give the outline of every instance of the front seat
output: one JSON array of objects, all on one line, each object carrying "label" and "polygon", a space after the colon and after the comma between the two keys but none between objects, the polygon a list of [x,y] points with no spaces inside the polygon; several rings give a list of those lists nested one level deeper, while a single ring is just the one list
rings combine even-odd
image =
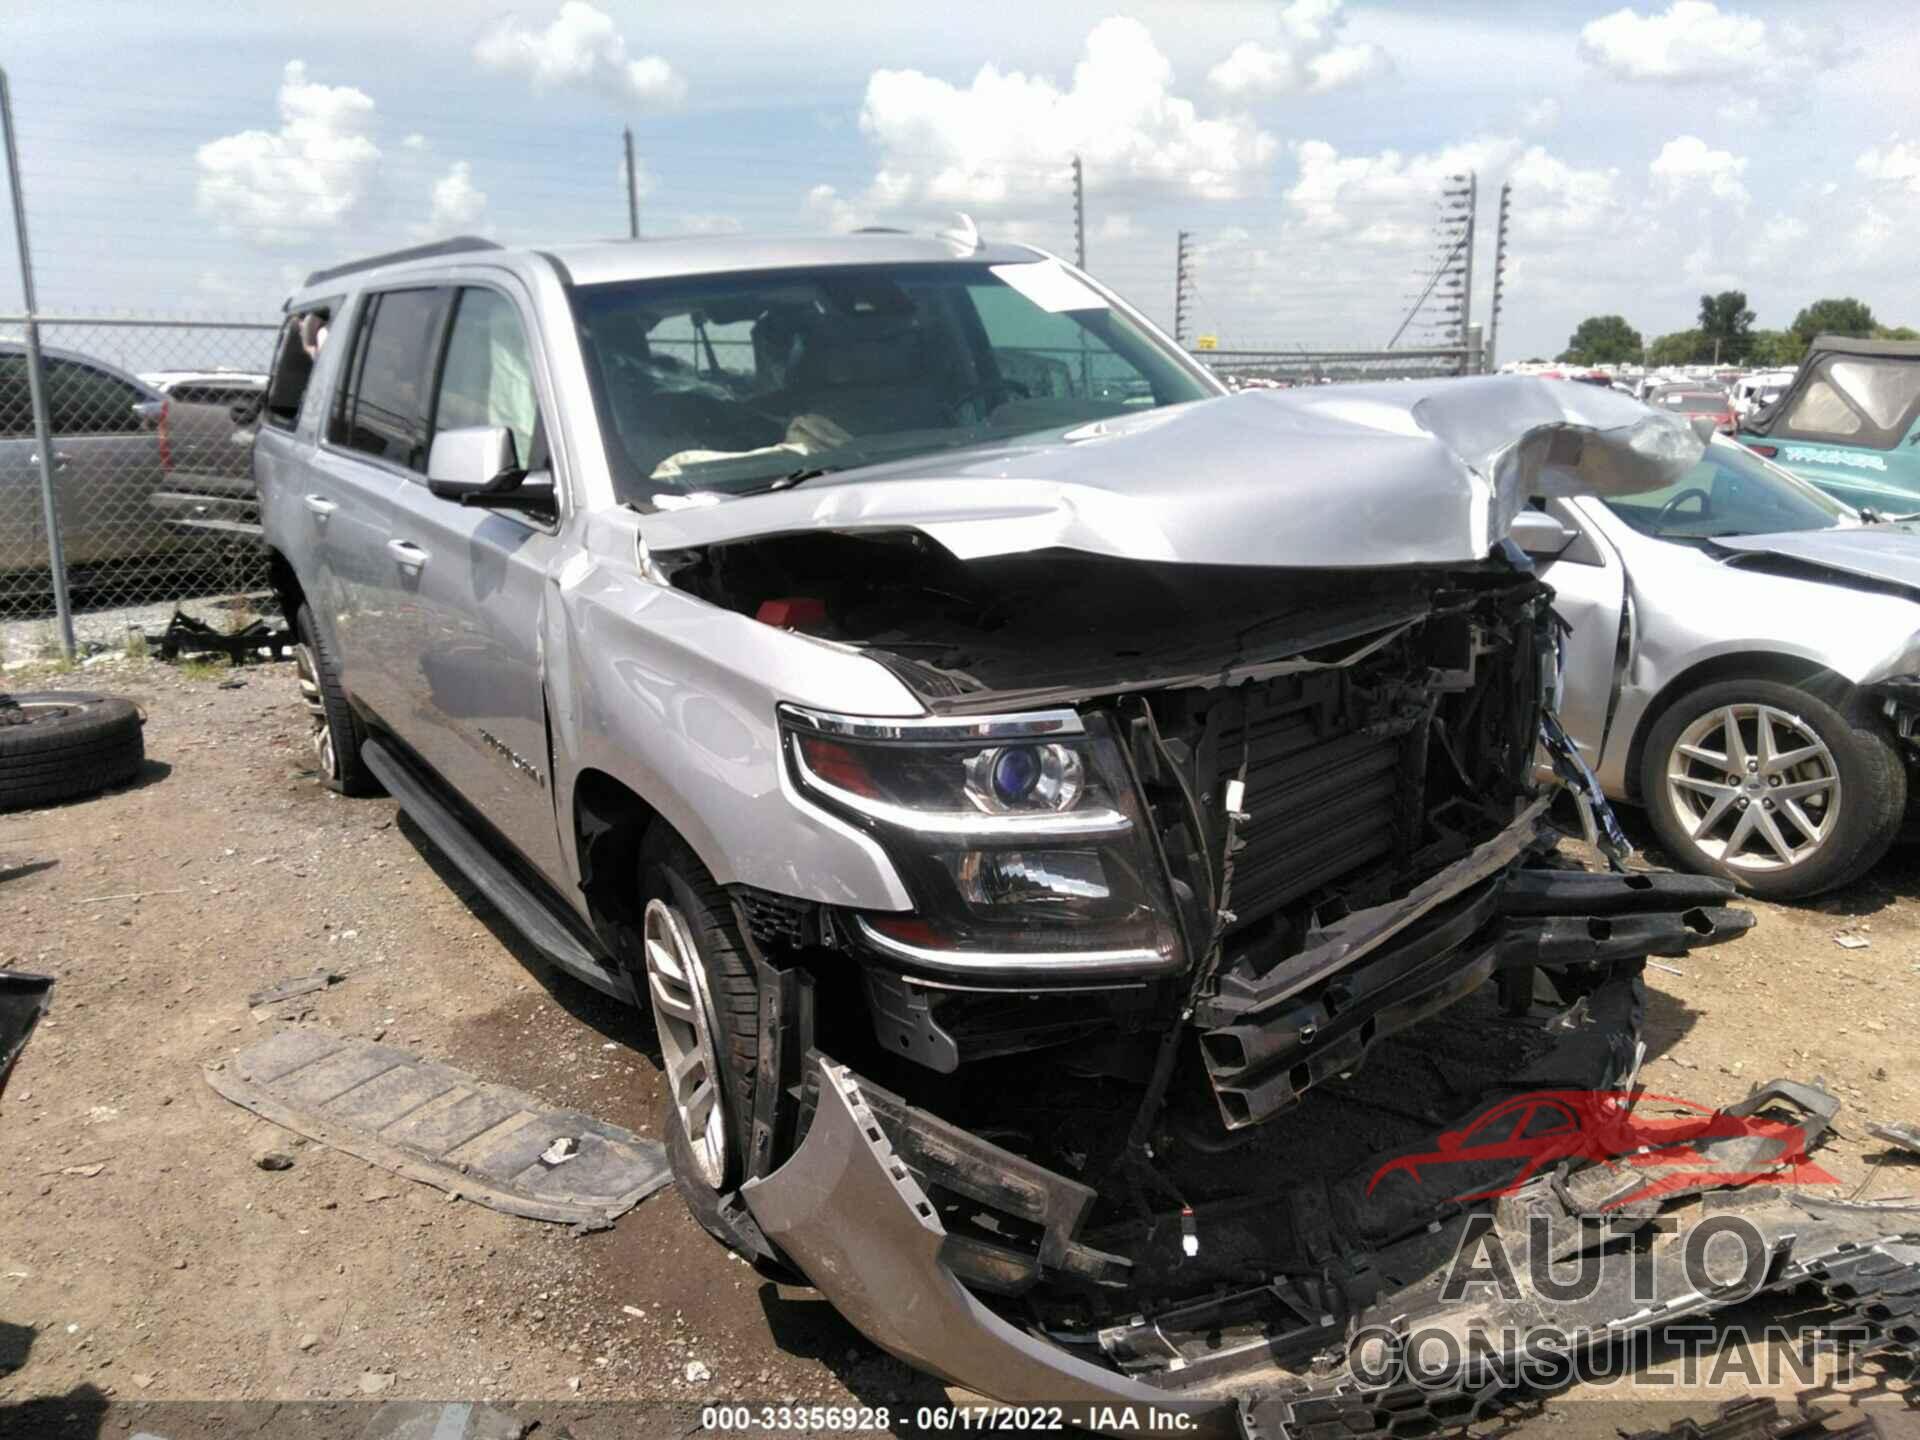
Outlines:
[{"label": "front seat", "polygon": [[954,420],[932,365],[926,335],[914,315],[885,314],[841,319],[831,326],[805,332],[790,371],[787,392],[793,414],[821,414],[854,435],[947,427]]}]

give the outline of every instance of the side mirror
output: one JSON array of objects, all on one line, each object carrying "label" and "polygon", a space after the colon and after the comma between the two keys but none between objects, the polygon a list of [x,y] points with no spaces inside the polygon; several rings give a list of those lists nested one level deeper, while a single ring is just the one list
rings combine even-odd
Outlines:
[{"label": "side mirror", "polygon": [[552,481],[528,482],[528,472],[521,468],[512,431],[498,425],[447,429],[435,435],[428,457],[427,484],[435,496],[469,507],[520,510],[546,519],[558,518],[557,496]]},{"label": "side mirror", "polygon": [[1575,532],[1560,520],[1547,512],[1528,508],[1522,511],[1515,517],[1510,530],[1511,537],[1522,551],[1535,560],[1550,560],[1558,558],[1571,546],[1576,537]]}]

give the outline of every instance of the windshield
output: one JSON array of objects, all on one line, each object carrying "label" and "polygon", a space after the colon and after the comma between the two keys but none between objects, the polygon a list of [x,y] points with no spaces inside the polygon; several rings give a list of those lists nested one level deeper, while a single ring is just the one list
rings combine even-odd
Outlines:
[{"label": "windshield", "polygon": [[1657,397],[1656,403],[1665,408],[1674,409],[1690,414],[1718,414],[1728,409],[1728,401],[1723,393],[1715,391],[1689,391],[1685,392],[1666,392]]},{"label": "windshield", "polygon": [[877,265],[744,273],[581,286],[572,298],[620,500],[645,504],[663,493],[748,493],[839,470],[1207,397],[1213,393],[1180,357],[1057,263],[1039,261],[1016,264]]},{"label": "windshield", "polygon": [[1850,521],[1853,514],[1846,506],[1770,464],[1735,442],[1710,443],[1702,460],[1680,481],[1663,489],[1604,501],[1615,514],[1639,532],[1667,539],[1701,539],[1834,528]]}]

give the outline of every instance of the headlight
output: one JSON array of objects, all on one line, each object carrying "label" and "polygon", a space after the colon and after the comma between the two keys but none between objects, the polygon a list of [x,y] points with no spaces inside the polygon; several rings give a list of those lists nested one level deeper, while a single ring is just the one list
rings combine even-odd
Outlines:
[{"label": "headlight", "polygon": [[1177,968],[1180,958],[1170,907],[1129,771],[1104,718],[1062,710],[1010,716],[891,720],[836,716],[783,705],[780,712],[787,765],[800,794],[870,831],[889,852],[916,903],[912,913],[861,917],[867,939],[899,960],[918,967],[1042,976],[1092,971],[1148,972]]}]

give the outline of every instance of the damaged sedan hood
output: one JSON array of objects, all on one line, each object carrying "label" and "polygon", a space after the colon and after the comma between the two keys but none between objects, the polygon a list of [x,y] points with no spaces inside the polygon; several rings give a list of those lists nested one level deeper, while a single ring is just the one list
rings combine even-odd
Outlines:
[{"label": "damaged sedan hood", "polygon": [[963,560],[1059,548],[1099,555],[1200,565],[1327,568],[1469,563],[1483,559],[1531,495],[1628,494],[1673,484],[1700,458],[1704,445],[1684,420],[1597,388],[1515,375],[1238,394],[822,477],[795,489],[654,513],[640,527],[654,553],[811,530],[918,530]]},{"label": "damaged sedan hood", "polygon": [[1718,549],[1736,552],[1732,563],[1739,564],[1741,556],[1771,556],[1845,576],[1903,588],[1912,598],[1920,599],[1920,536],[1901,526],[1890,525],[1742,536],[1717,537],[1710,543]]}]

